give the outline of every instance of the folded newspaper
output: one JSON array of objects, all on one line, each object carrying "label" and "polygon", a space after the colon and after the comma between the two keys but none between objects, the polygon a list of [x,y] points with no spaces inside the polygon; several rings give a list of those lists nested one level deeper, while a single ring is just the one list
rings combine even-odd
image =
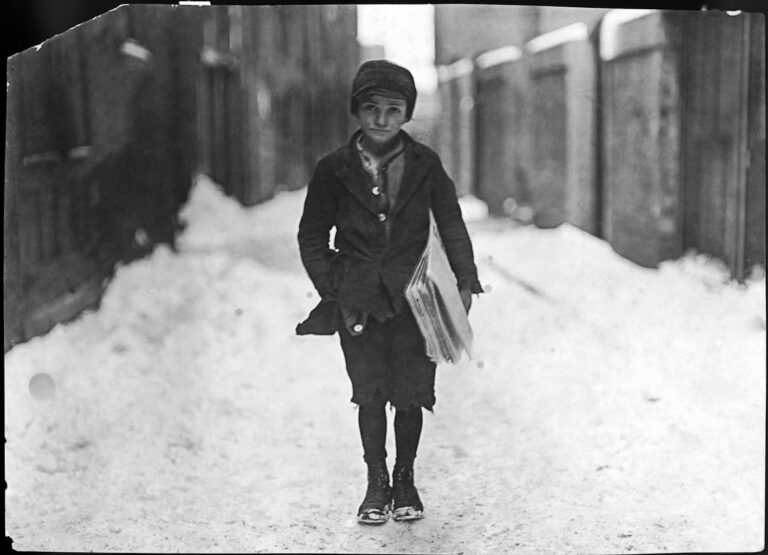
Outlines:
[{"label": "folded newspaper", "polygon": [[434,217],[430,211],[430,233],[427,245],[405,289],[405,297],[411,307],[426,344],[426,352],[429,358],[437,363],[445,362],[454,363],[459,362],[463,351],[471,358],[473,334],[458,289],[455,276],[451,268],[440,237]]}]

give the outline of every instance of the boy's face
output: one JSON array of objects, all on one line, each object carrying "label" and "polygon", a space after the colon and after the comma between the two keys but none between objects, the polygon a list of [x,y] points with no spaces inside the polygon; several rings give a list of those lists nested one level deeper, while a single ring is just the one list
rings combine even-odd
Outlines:
[{"label": "boy's face", "polygon": [[397,136],[402,125],[407,122],[406,113],[407,104],[405,100],[375,94],[363,98],[359,101],[356,117],[366,140],[372,146],[381,146],[386,144]]}]

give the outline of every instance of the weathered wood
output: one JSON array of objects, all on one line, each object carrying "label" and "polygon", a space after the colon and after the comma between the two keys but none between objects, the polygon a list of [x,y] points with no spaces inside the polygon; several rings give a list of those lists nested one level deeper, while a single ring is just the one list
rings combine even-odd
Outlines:
[{"label": "weathered wood", "polygon": [[[750,46],[755,38],[764,37],[764,26],[757,24],[757,34],[751,35],[752,24],[757,22],[755,14],[742,14],[735,18],[721,12],[705,12],[685,20],[684,40],[681,44],[683,73],[685,129],[683,145],[684,191],[684,247],[720,258],[728,265],[734,278],[743,279],[750,264],[764,262],[764,208],[750,208],[764,190],[764,80],[760,83],[764,68],[764,47],[755,53]],[[762,186],[755,186],[757,175],[751,173],[751,162],[763,159]],[[759,244],[762,236],[762,256]]]}]

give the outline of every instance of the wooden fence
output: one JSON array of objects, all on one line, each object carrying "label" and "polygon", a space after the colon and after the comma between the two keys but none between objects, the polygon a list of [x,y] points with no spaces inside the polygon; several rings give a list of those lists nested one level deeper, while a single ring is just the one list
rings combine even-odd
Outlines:
[{"label": "wooden fence", "polygon": [[156,243],[174,243],[177,211],[186,200],[194,172],[208,172],[229,193],[248,205],[271,197],[277,190],[302,187],[316,158],[346,138],[349,81],[357,65],[356,18],[354,6],[184,6],[127,4],[8,59],[4,240],[5,260],[4,307],[4,350],[96,305],[116,263],[148,254]]},{"label": "wooden fence", "polygon": [[[577,23],[530,40],[519,59],[505,62],[503,69],[475,58],[471,75],[478,104],[474,128],[477,139],[476,166],[453,167],[454,173],[470,180],[468,190],[488,202],[491,213],[504,213],[504,204],[533,206],[537,226],[549,227],[568,222],[608,240],[617,252],[640,264],[649,267],[693,249],[722,259],[740,281],[755,264],[765,266],[765,29],[763,15],[746,13],[733,17],[721,12],[668,12],[653,10],[616,10],[607,13],[593,33]],[[450,98],[444,113],[449,123],[457,118],[457,104]],[[448,77],[440,82],[440,92],[454,86]]]},{"label": "wooden fence", "polygon": [[191,16],[191,12],[177,12],[169,7],[134,6],[115,10],[8,60],[8,105],[6,134],[4,340],[6,350],[14,343],[44,331],[96,302],[115,262],[141,256],[156,242],[173,240],[175,210],[183,200],[194,165],[183,149],[193,142],[186,122],[195,119],[185,92],[173,75],[196,57],[193,50],[186,55],[173,47],[188,39],[190,25],[179,25],[178,16]]}]

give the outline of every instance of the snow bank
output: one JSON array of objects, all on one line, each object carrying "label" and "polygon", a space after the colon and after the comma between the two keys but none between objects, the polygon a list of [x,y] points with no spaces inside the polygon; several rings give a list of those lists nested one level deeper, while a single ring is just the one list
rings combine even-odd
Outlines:
[{"label": "snow bank", "polygon": [[199,175],[196,179],[191,191],[189,202],[180,210],[179,219],[187,228],[177,241],[179,248],[185,249],[226,247],[234,243],[251,240],[290,241],[295,237],[306,190],[280,192],[267,203],[245,208],[234,198],[225,195],[220,187],[204,175]]},{"label": "snow bank", "polygon": [[[5,357],[6,528],[20,550],[102,551],[554,552],[750,551],[762,546],[764,525],[765,397],[765,277],[758,276],[743,287],[728,280],[722,266],[705,257],[690,255],[654,270],[640,267],[617,255],[608,244],[567,224],[551,230],[484,225],[482,204],[468,196],[460,201],[472,235],[480,277],[487,291],[475,300],[470,317],[475,333],[476,359],[438,369],[436,414],[427,416],[416,472],[428,517],[414,526],[361,529],[353,513],[365,489],[362,456],[342,355],[335,337],[295,337],[293,329],[318,299],[299,262],[295,235],[304,192],[284,193],[262,205],[244,209],[201,176],[180,216],[186,224],[176,253],[161,245],[149,256],[118,269],[100,308],[11,350]],[[53,379],[55,395],[36,398],[29,393],[30,379],[43,372]],[[396,453],[390,433],[388,451]]]}]

